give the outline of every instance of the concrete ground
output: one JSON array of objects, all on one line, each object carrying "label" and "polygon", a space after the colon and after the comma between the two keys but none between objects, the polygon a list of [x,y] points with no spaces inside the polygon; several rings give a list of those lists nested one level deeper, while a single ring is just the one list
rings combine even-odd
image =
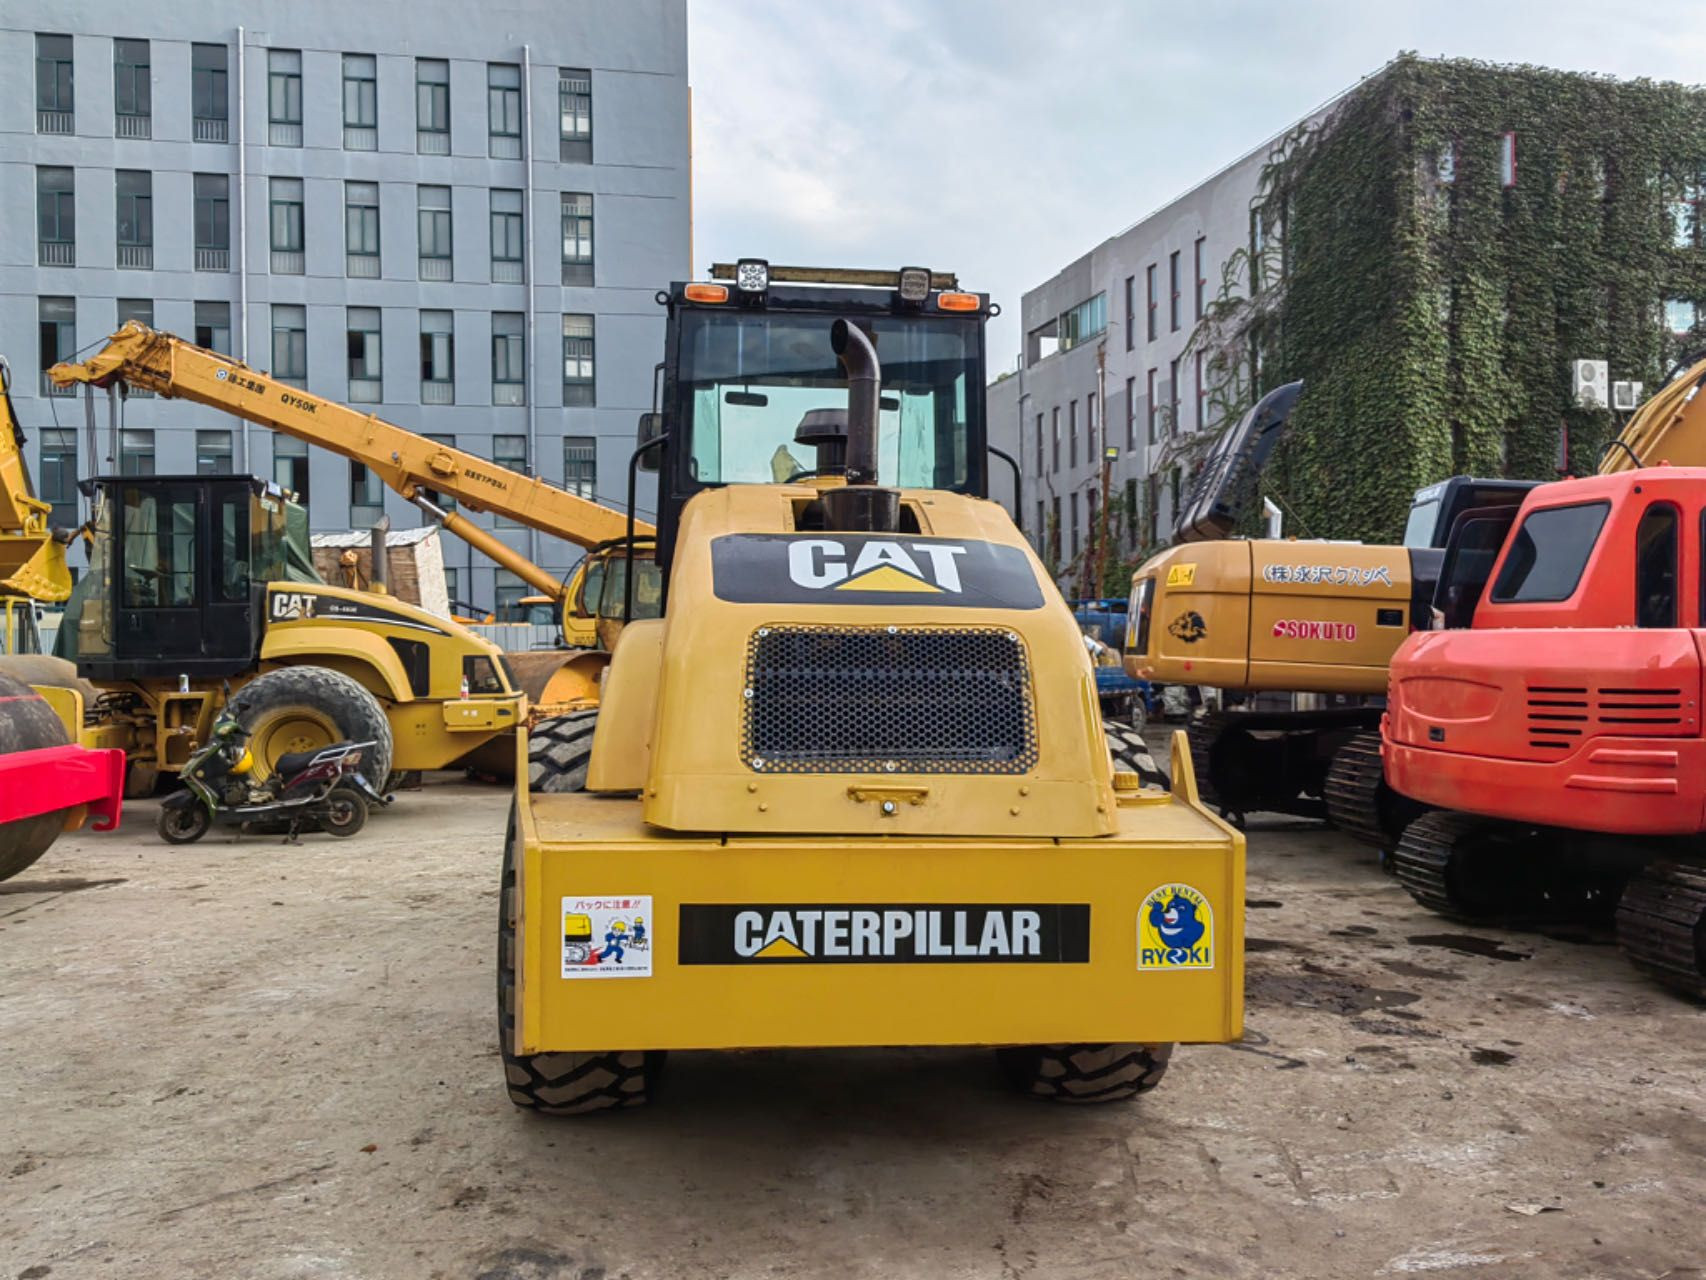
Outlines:
[{"label": "concrete ground", "polygon": [[1637,979],[1602,938],[1464,931],[1421,912],[1368,855],[1318,826],[1272,820],[1250,831],[1247,1039],[1240,1046],[1181,1049],[1162,1088],[1134,1105],[1069,1110],[1008,1094],[985,1051],[892,1051],[675,1055],[657,1107],[574,1122],[516,1112],[503,1093],[494,1036],[492,972],[499,846],[508,798],[496,790],[443,779],[402,800],[355,841],[214,838],[184,849],[157,841],[151,804],[132,805],[124,834],[66,838],[0,896],[0,1277],[424,1277],[615,1280],[619,1277],[1274,1277],[1279,1276],[1684,1277],[1706,1264],[1706,1011]]}]

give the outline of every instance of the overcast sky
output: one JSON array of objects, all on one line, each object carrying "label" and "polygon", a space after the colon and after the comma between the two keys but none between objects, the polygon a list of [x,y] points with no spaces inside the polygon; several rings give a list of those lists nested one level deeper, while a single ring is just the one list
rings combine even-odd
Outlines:
[{"label": "overcast sky", "polygon": [[689,0],[690,78],[694,93],[695,271],[741,256],[824,265],[922,265],[958,271],[965,286],[989,292],[1008,310],[991,328],[990,369],[1010,368],[1018,352],[1018,305],[1023,291],[1271,136],[1404,50],[1699,83],[1706,80],[1706,0],[1361,0],[847,0]]}]

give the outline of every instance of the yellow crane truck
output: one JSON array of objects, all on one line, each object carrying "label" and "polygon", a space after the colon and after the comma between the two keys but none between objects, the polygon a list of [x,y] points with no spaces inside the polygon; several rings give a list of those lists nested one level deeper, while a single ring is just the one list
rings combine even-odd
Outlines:
[{"label": "yellow crane truck", "polygon": [[1111,761],[1089,659],[1070,611],[1005,510],[987,499],[984,325],[993,308],[946,273],[783,268],[748,259],[668,290],[661,420],[647,419],[636,456],[660,467],[658,553],[665,594],[662,616],[632,622],[620,633],[599,707],[535,727],[505,849],[499,928],[498,1024],[508,1091],[518,1106],[571,1114],[645,1102],[668,1050],[871,1045],[990,1045],[1023,1091],[1070,1102],[1128,1099],[1158,1083],[1174,1043],[1236,1040],[1242,1020],[1243,837],[1199,803],[1180,735],[1175,741],[1171,792],[1146,786],[1129,761]]},{"label": "yellow crane truck", "polygon": [[37,620],[39,605],[62,603],[69,595],[73,584],[64,552],[71,531],[50,529],[51,506],[36,495],[22,453],[25,435],[15,416],[10,399],[10,368],[0,357],[0,654],[36,654],[42,652]]},{"label": "yellow crane truck", "polygon": [[[56,365],[49,375],[62,385],[81,383],[110,388],[120,383],[218,409],[361,463],[408,502],[558,604],[567,650],[510,654],[511,669],[534,704],[565,705],[593,701],[619,619],[599,606],[613,560],[627,567],[626,541],[636,539],[635,571],[644,598],[655,598],[655,571],[649,551],[654,527],[555,486],[384,421],[377,416],[306,391],[178,337],[130,320],[96,353],[80,363]],[[582,548],[587,553],[567,581],[560,581],[465,514],[488,512]]]}]

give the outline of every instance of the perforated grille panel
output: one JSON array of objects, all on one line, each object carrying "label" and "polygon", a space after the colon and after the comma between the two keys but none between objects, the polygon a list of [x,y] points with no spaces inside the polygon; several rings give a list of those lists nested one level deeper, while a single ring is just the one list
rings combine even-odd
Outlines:
[{"label": "perforated grille panel", "polygon": [[1030,674],[1024,649],[1015,635],[1002,629],[773,627],[757,630],[749,640],[743,756],[759,772],[1020,774],[1034,766],[1037,754]]}]

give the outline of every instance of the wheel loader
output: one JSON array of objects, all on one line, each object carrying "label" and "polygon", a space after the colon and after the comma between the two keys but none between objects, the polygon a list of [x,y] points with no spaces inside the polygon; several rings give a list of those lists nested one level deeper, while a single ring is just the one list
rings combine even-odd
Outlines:
[{"label": "wheel loader", "polygon": [[324,585],[287,534],[287,499],[277,487],[249,476],[104,476],[80,482],[94,512],[89,569],[74,589],[59,635],[62,658],[0,659],[0,672],[70,699],[68,722],[82,725],[82,746],[124,749],[130,760],[130,793],[147,794],[159,775],[182,767],[228,701],[250,732],[257,779],[269,776],[280,757],[346,739],[373,740],[360,769],[377,789],[397,772],[446,767],[521,722],[527,705],[498,648],[450,621],[392,599]]},{"label": "wheel loader", "polygon": [[1101,724],[1093,671],[1072,614],[1007,512],[987,498],[984,324],[995,308],[946,273],[777,267],[749,259],[659,293],[668,314],[660,412],[645,418],[634,462],[659,469],[661,617],[628,621],[614,649],[600,705],[534,728],[502,860],[498,961],[499,1031],[507,1088],[518,1107],[576,1114],[646,1102],[669,1050],[874,1045],[989,1045],[1023,1092],[1081,1103],[1131,1098],[1159,1082],[1174,1043],[1236,1040],[1242,1024],[1243,837],[1199,803],[1188,755],[1175,737],[1171,791],[1149,785]]}]

